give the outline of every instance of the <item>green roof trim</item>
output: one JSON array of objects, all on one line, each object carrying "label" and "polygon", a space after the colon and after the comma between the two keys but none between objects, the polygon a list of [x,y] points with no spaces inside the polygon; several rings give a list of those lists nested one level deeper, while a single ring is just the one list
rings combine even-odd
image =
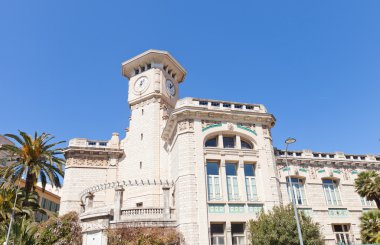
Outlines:
[{"label": "green roof trim", "polygon": [[358,174],[358,171],[357,170],[353,170],[352,172],[351,170],[351,174]]},{"label": "green roof trim", "polygon": [[283,171],[286,172],[284,171],[289,171],[290,169],[290,167],[286,167],[281,170]]},{"label": "green roof trim", "polygon": [[339,170],[333,170],[333,173],[336,173],[341,174],[343,172]]},{"label": "green roof trim", "polygon": [[323,173],[327,171],[324,169],[319,170],[317,172],[319,173]]},{"label": "green roof trim", "polygon": [[307,170],[303,168],[300,168],[299,171],[301,172],[305,172],[306,174]]},{"label": "green roof trim", "polygon": [[257,133],[253,130],[251,130],[251,129],[238,124],[237,123],[237,128],[239,128],[247,131],[253,133],[256,137],[257,135]]},{"label": "green roof trim", "polygon": [[206,127],[202,129],[202,133],[203,132],[211,128],[218,127],[222,126],[221,122],[220,124],[213,124]]}]

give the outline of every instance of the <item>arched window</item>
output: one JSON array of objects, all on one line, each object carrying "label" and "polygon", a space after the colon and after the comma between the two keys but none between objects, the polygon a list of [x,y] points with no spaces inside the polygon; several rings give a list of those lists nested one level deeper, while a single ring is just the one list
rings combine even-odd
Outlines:
[{"label": "arched window", "polygon": [[248,140],[241,139],[241,149],[253,149],[253,148],[252,144],[247,141]]},{"label": "arched window", "polygon": [[205,143],[205,147],[217,147],[218,144],[217,137],[213,137],[215,138],[208,139]]},{"label": "arched window", "polygon": [[290,178],[291,184],[291,186],[289,186],[289,177],[287,177],[287,180],[288,194],[290,198],[291,201],[292,199],[292,193],[290,188],[292,187],[294,196],[295,196],[296,204],[301,205],[306,205],[306,197],[304,187],[304,179],[294,177]]},{"label": "arched window", "polygon": [[342,205],[342,204],[338,187],[338,181],[331,179],[322,179],[323,185],[323,189],[324,191],[327,204],[328,205],[332,205],[337,206]]}]

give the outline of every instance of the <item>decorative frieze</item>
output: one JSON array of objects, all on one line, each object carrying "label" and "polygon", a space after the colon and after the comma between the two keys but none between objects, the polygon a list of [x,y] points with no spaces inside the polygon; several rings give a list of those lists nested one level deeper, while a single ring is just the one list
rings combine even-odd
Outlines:
[{"label": "decorative frieze", "polygon": [[194,120],[190,119],[186,120],[183,120],[178,122],[178,132],[180,133],[186,131],[193,131],[194,129]]},{"label": "decorative frieze", "polygon": [[216,121],[206,120],[202,120],[202,131],[204,131],[211,128],[215,127],[219,127],[223,125],[222,124],[221,121]]},{"label": "decorative frieze", "polygon": [[107,167],[108,163],[108,160],[103,158],[90,157],[88,156],[86,157],[71,157],[66,160],[66,167],[75,167],[73,166],[80,167]]}]

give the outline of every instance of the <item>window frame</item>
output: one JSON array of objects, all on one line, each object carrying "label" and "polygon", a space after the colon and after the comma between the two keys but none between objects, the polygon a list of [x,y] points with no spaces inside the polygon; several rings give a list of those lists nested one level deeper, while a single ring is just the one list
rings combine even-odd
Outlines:
[{"label": "window frame", "polygon": [[[291,203],[293,198],[290,187],[292,189],[296,199],[296,205],[300,205],[302,206],[307,205],[307,197],[305,188],[306,178],[299,176],[288,176],[287,175],[286,180],[287,189],[289,200]],[[293,182],[293,180],[297,180],[297,182]],[[289,177],[290,179],[290,186],[289,183]]]},{"label": "window frame", "polygon": [[[325,178],[323,179],[322,180],[322,186],[327,206],[342,206],[342,202],[340,192],[338,180],[329,178]],[[326,183],[323,181],[326,181],[329,180],[333,183]],[[333,193],[334,195],[331,194]]]}]

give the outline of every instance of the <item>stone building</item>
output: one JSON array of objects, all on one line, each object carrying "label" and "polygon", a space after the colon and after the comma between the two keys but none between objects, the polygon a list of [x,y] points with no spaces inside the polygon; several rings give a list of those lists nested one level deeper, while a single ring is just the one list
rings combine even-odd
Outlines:
[{"label": "stone building", "polygon": [[335,244],[339,241],[359,242],[358,218],[362,212],[374,207],[372,203],[363,200],[354,192],[353,181],[359,172],[368,169],[378,169],[380,159],[370,155],[356,156],[339,153],[317,153],[309,151],[291,152],[289,158],[290,168],[284,167],[284,152],[273,148],[270,129],[275,125],[275,117],[267,111],[264,105],[191,98],[178,98],[178,92],[187,72],[167,51],[150,50],[122,63],[122,73],[129,81],[128,101],[131,111],[130,124],[125,137],[120,140],[117,133],[112,134],[111,140],[96,140],[77,138],[70,140],[65,156],[67,160],[64,184],[62,189],[60,215],[73,210],[80,212],[85,244],[107,244],[104,230],[109,227],[136,226],[176,227],[183,235],[186,244],[248,244],[246,221],[257,218],[260,212],[270,210],[273,206],[290,203],[286,178],[290,175],[296,195],[298,207],[321,223],[327,244]]}]

